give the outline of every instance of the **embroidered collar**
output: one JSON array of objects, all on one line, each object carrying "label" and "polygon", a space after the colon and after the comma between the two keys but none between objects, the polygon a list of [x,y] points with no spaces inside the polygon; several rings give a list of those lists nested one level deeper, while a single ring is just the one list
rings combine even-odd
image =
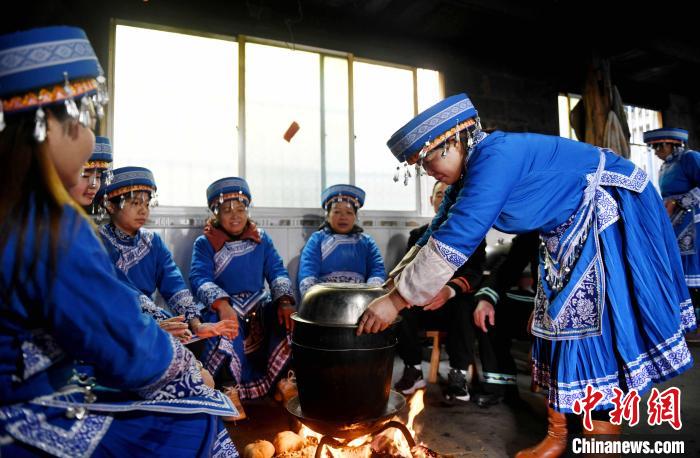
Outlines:
[{"label": "embroidered collar", "polygon": [[106,226],[109,231],[119,243],[127,245],[135,245],[140,237],[140,229],[137,231],[135,236],[132,236],[118,228],[114,223],[108,223]]}]

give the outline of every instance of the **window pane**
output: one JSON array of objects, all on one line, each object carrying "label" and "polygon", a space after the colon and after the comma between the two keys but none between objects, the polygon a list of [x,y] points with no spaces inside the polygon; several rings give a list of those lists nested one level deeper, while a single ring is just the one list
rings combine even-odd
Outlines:
[{"label": "window pane", "polygon": [[238,50],[236,42],[127,26],[117,25],[116,32],[113,139],[115,167],[131,165],[147,167],[153,171],[159,190],[159,201],[164,205],[205,206],[205,190],[209,183],[223,176],[237,174],[237,120],[238,108],[237,85]]},{"label": "window pane", "polygon": [[[246,177],[250,183],[254,205],[268,207],[316,207],[320,205],[321,182],[320,153],[321,149],[320,118],[320,54],[252,43],[246,43],[245,81],[246,87]],[[301,127],[289,143],[283,139],[283,135],[294,120]]]},{"label": "window pane", "polygon": [[[443,99],[444,97],[440,83],[439,72],[431,70],[422,69],[418,68],[417,73],[418,105],[418,111],[420,112],[428,108]],[[435,181],[433,178],[426,175],[421,175],[421,205],[418,207],[422,209],[421,215],[430,217],[434,216],[434,211],[429,201]]]},{"label": "window pane", "polygon": [[646,146],[643,141],[643,132],[661,127],[661,118],[660,113],[656,111],[633,106],[625,105],[625,111],[631,135],[630,144],[630,160],[642,169],[646,171],[655,187],[658,189],[658,177],[659,171],[662,161],[656,157],[652,150]]},{"label": "window pane", "polygon": [[331,57],[324,57],[324,88],[325,110],[325,146],[326,168],[326,186],[349,182],[349,121],[348,98],[348,63],[347,59]]},{"label": "window pane", "polygon": [[438,102],[444,98],[440,84],[439,72],[437,71],[418,68],[417,73],[418,107],[418,111],[421,112]]},{"label": "window pane", "polygon": [[366,191],[365,209],[412,211],[416,209],[415,179],[410,179],[407,186],[403,186],[403,169],[400,181],[396,184],[392,179],[398,163],[385,144],[394,131],[410,120],[414,114],[413,85],[413,73],[409,70],[360,62],[355,62],[353,67],[354,87],[355,164],[356,184]]}]

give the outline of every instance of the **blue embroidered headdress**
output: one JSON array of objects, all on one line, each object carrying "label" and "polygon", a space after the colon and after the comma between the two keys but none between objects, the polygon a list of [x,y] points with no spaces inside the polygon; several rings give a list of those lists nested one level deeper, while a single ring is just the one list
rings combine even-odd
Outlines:
[{"label": "blue embroidered headdress", "polygon": [[322,192],[321,199],[321,205],[324,210],[328,211],[331,205],[336,202],[349,202],[356,210],[360,208],[364,205],[365,197],[365,192],[359,187],[347,184],[337,184],[327,188]]},{"label": "blue embroidered headdress", "polygon": [[[120,196],[119,206],[123,209],[126,197],[128,195],[133,198],[136,192],[144,191],[149,193],[151,198],[149,202],[150,206],[157,206],[157,198],[156,194],[157,188],[152,172],[148,169],[143,167],[129,166],[118,168],[113,170],[113,177],[109,184],[105,183],[100,189],[96,197],[97,200],[101,199],[105,207],[110,200]],[[105,215],[102,212],[100,216]]]},{"label": "blue embroidered headdress", "polygon": [[103,107],[108,101],[106,83],[102,69],[84,31],[76,27],[54,26],[13,33],[0,36],[0,132],[5,128],[5,117],[18,113],[34,110],[35,116],[34,139],[40,143],[46,139],[46,115],[42,107],[64,103],[67,114],[86,127],[90,126],[95,115],[101,119],[104,113]]},{"label": "blue embroidered headdress", "polygon": [[669,142],[670,143],[675,143],[688,144],[688,131],[680,128],[660,128],[652,130],[643,133],[643,139],[645,143],[649,144]]},{"label": "blue embroidered headdress", "polygon": [[[480,132],[481,128],[477,110],[469,98],[464,92],[447,98],[437,103],[419,114],[394,133],[386,144],[398,161],[407,165],[416,163],[420,164],[426,153],[445,143],[453,134],[457,140],[461,131],[466,131],[468,146],[471,146],[472,139],[475,132]],[[405,167],[404,176],[404,184],[407,184],[411,175],[409,169]],[[393,180],[399,181],[399,166]]]},{"label": "blue embroidered headdress", "polygon": [[237,200],[241,202],[247,207],[250,205],[252,198],[248,184],[245,179],[238,177],[227,177],[218,180],[209,185],[206,191],[207,201],[208,206],[213,213],[218,214],[219,206],[225,202],[231,200]]}]

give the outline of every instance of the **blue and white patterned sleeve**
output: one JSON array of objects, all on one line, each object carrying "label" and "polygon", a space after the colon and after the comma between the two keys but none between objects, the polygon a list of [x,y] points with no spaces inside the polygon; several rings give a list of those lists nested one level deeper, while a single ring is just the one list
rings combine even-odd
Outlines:
[{"label": "blue and white patterned sleeve", "polygon": [[194,355],[172,336],[169,336],[172,354],[167,368],[157,380],[145,386],[140,387],[135,391],[144,399],[160,401],[179,399],[194,396],[202,396],[212,398],[218,396],[217,392],[204,384],[199,366]]},{"label": "blue and white patterned sleeve", "polygon": [[203,303],[206,307],[210,307],[217,300],[223,298],[230,298],[229,294],[215,283],[214,274],[215,270],[214,263],[214,250],[210,243],[205,236],[201,236],[196,239],[193,250],[190,273],[190,281],[191,287],[199,301]]},{"label": "blue and white patterned sleeve", "polygon": [[298,277],[299,281],[299,291],[302,298],[312,286],[320,282],[321,258],[321,245],[323,234],[322,230],[313,233],[306,243],[302,251],[300,256]]}]

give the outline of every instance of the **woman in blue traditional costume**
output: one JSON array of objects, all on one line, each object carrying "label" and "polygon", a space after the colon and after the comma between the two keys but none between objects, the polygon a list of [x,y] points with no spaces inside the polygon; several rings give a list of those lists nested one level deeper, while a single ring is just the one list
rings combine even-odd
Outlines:
[{"label": "woman in blue traditional costume", "polygon": [[321,206],[326,213],[326,219],[322,226],[309,238],[301,254],[299,268],[299,291],[302,296],[315,284],[322,282],[366,283],[372,285],[380,285],[386,280],[386,272],[380,251],[372,237],[363,233],[363,229],[356,224],[358,210],[364,205],[365,193],[360,187],[344,184],[329,186],[321,195]]},{"label": "woman in blue traditional costume", "polygon": [[112,151],[109,139],[106,137],[97,136],[95,139],[95,146],[92,154],[83,167],[77,184],[69,189],[69,194],[81,207],[94,209],[93,204],[98,191],[104,178],[105,183],[108,184],[111,178],[111,174],[110,169],[112,161]]},{"label": "woman in blue traditional costume", "polygon": [[35,456],[82,457],[97,456],[238,456],[219,416],[237,413],[225,396],[204,383],[201,367],[186,348],[140,312],[136,293],[117,279],[114,269],[84,212],[65,191],[76,184],[83,166],[93,151],[95,118],[100,116],[107,100],[105,84],[97,58],[83,30],[70,27],[47,27],[0,36],[0,181],[0,311],[3,317],[0,321],[0,455],[16,457]]},{"label": "woman in blue traditional costume", "polygon": [[[643,133],[644,140],[654,151],[657,157],[663,161],[659,176],[659,188],[677,238],[687,286],[690,291],[697,319],[700,310],[700,253],[696,244],[696,238],[700,230],[700,152],[688,149],[688,131],[678,128],[660,128]],[[696,341],[700,340],[697,332],[686,336],[688,340]]]},{"label": "woman in blue traditional costume", "polygon": [[559,456],[566,447],[566,425],[563,413],[573,412],[575,403],[585,397],[587,384],[604,395],[594,411],[592,433],[618,434],[620,428],[610,423],[607,413],[613,406],[614,390],[646,392],[653,384],[676,376],[693,365],[683,334],[696,326],[675,237],[660,198],[644,172],[612,151],[558,137],[524,133],[482,132],[475,107],[464,93],[445,99],[417,116],[393,135],[387,144],[399,162],[417,163],[438,180],[461,187],[457,196],[448,196],[424,237],[392,273],[395,289],[373,302],[360,320],[359,332],[376,332],[387,327],[405,306],[428,304],[471,254],[492,226],[504,232],[523,233],[538,230],[541,235],[540,281],[537,289],[532,332],[535,337],[533,352],[533,379],[549,391],[549,437],[535,447],[520,452],[518,457]]},{"label": "woman in blue traditional costume", "polygon": [[[221,338],[220,343],[208,341],[203,359],[207,369],[218,378],[235,399],[234,389],[240,399],[252,399],[262,397],[268,393],[288,365],[291,355],[291,349],[287,333],[291,328],[291,315],[294,310],[294,297],[288,273],[269,235],[249,219],[248,210],[252,197],[247,181],[238,177],[228,177],[215,181],[206,189],[207,203],[213,215],[207,223],[203,233],[194,243],[190,275],[191,286],[197,297],[206,307],[202,318],[208,321],[232,320],[241,322],[236,339]],[[267,280],[269,292],[264,288]]]},{"label": "woman in blue traditional costume", "polygon": [[[152,172],[144,167],[123,167],[113,170],[111,183],[105,185],[100,191],[104,206],[110,217],[110,222],[102,226],[99,231],[110,258],[116,267],[118,276],[124,283],[137,289],[142,295],[142,310],[153,317],[163,329],[184,341],[189,340],[193,334],[205,338],[223,334],[232,339],[236,332],[237,322],[228,320],[212,323],[201,323],[200,318],[200,305],[195,300],[168,248],[156,232],[142,228],[150,215],[150,207],[155,204],[156,185]],[[165,300],[169,310],[157,306],[153,301],[156,289]]]}]

